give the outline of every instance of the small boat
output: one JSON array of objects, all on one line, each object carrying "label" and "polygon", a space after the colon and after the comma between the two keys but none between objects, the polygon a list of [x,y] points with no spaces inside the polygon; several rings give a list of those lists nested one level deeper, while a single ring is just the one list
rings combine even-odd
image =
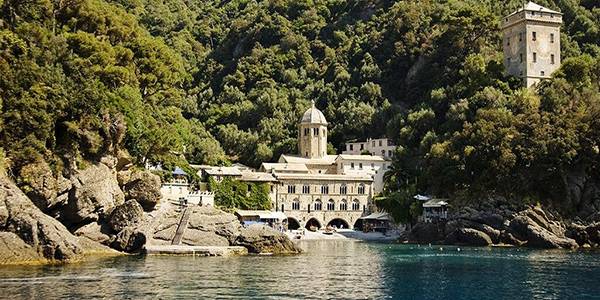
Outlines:
[{"label": "small boat", "polygon": [[309,228],[310,231],[315,232],[317,231],[317,227],[313,225],[312,224]]},{"label": "small boat", "polygon": [[334,228],[330,226],[328,226],[324,229],[326,230],[322,233],[328,235],[332,235],[334,232]]}]

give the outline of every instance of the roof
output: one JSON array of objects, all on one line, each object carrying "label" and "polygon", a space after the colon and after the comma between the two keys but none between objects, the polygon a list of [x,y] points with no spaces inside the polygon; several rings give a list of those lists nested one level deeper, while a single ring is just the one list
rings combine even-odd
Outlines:
[{"label": "roof", "polygon": [[276,181],[272,174],[263,172],[242,172],[242,177],[239,179],[243,181],[260,182],[269,182]]},{"label": "roof", "polygon": [[345,154],[341,154],[337,156],[339,157],[339,159],[351,161],[373,161],[382,162],[387,160],[382,157],[383,156],[373,155],[365,155]]},{"label": "roof", "polygon": [[563,15],[562,14],[562,13],[547,8],[530,1],[522,7],[519,7],[516,11],[509,15],[510,16],[522,11],[532,11],[559,14]]},{"label": "roof", "polygon": [[204,170],[208,175],[213,176],[218,176],[216,175],[225,176],[242,176],[242,172],[236,167],[212,167]]},{"label": "roof", "polygon": [[289,172],[308,173],[309,170],[305,164],[295,163],[263,163],[260,168],[265,170],[263,171],[270,172],[276,171],[283,172]]},{"label": "roof", "polygon": [[308,109],[303,115],[299,121],[299,123],[304,124],[317,124],[326,125],[328,124],[322,112],[315,107],[315,104],[313,99],[311,102],[311,108]]},{"label": "roof", "polygon": [[430,197],[418,194],[413,197],[413,198],[420,201],[426,201],[431,199]]},{"label": "roof", "polygon": [[374,220],[391,220],[391,218],[389,215],[389,214],[382,212],[376,212],[364,217],[359,218],[361,219]]},{"label": "roof", "polygon": [[368,175],[358,174],[354,175],[330,174],[305,174],[283,173],[274,173],[274,176],[279,180],[304,180],[327,181],[365,181],[372,182],[373,178]]},{"label": "roof", "polygon": [[279,160],[280,163],[296,163],[310,165],[331,165],[335,164],[335,161],[338,155],[326,155],[320,158],[311,158],[295,155],[288,155],[282,154]]},{"label": "roof", "polygon": [[450,204],[446,201],[449,199],[432,199],[428,201],[424,203],[423,202],[423,207],[440,207],[449,205]]},{"label": "roof", "polygon": [[177,166],[173,172],[172,170],[172,174],[175,175],[187,175],[187,173],[180,168],[178,167]]}]

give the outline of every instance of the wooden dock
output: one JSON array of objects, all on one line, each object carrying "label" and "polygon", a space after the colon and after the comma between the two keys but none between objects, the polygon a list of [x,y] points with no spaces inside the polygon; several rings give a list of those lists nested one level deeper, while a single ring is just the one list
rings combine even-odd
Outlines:
[{"label": "wooden dock", "polygon": [[145,245],[145,253],[148,255],[166,255],[189,256],[220,256],[243,255],[249,254],[246,248],[241,246],[198,246],[176,245]]}]

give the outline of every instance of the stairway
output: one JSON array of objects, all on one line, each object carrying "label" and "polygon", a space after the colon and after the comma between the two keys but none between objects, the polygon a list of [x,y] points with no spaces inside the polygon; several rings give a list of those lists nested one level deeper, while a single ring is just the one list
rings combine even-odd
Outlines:
[{"label": "stairway", "polygon": [[183,234],[188,225],[188,222],[190,217],[193,210],[193,208],[187,207],[185,207],[185,208],[180,221],[174,237],[172,241],[172,245],[180,245]]}]

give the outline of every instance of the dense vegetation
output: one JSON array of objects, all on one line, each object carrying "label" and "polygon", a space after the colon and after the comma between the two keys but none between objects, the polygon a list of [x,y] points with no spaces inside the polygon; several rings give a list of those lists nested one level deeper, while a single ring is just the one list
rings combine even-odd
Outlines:
[{"label": "dense vegetation", "polygon": [[565,13],[561,38],[563,66],[552,81],[542,84],[538,90],[522,90],[517,79],[503,76],[499,18],[515,10],[523,1],[453,0],[388,1],[382,0],[232,0],[228,1],[138,0],[0,0],[0,139],[5,159],[0,165],[18,177],[22,165],[44,158],[57,172],[80,160],[92,160],[106,153],[126,150],[138,164],[156,160],[172,168],[182,152],[190,163],[219,164],[238,161],[254,166],[286,152],[295,152],[296,121],[314,99],[330,123],[330,141],[337,150],[347,140],[388,135],[400,146],[388,187],[390,191],[407,189],[407,182],[418,190],[444,195],[489,191],[543,198],[564,191],[560,177],[568,171],[584,171],[597,176],[598,154],[598,82],[600,75],[600,3],[589,0],[541,0],[536,3]]},{"label": "dense vegetation", "polygon": [[216,206],[227,208],[236,208],[250,210],[271,210],[271,202],[269,196],[269,184],[265,182],[260,183],[256,182],[250,182],[235,180],[228,176],[226,176],[220,181],[215,181],[213,177],[210,177],[208,184],[210,190],[214,192]]}]

